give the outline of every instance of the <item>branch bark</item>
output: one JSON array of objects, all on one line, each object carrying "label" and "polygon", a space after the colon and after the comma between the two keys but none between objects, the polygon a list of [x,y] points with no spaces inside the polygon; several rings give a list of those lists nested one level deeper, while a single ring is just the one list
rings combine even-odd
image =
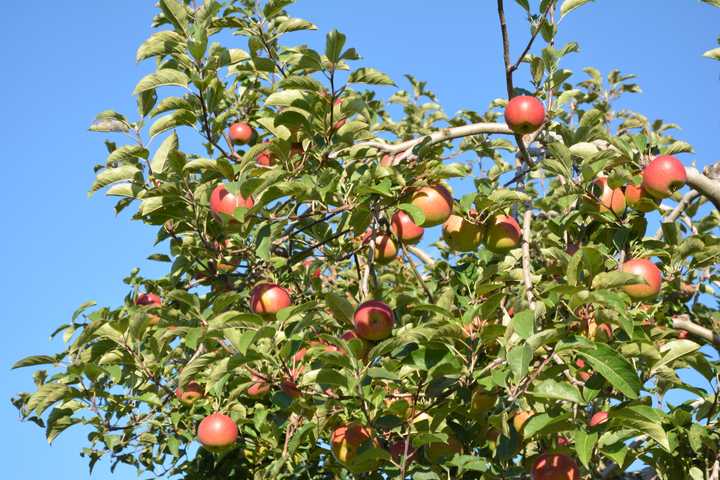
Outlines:
[{"label": "branch bark", "polygon": [[711,343],[720,349],[720,334],[717,333],[707,328],[690,321],[688,314],[674,316],[672,319],[672,324],[673,328],[686,331],[691,334],[704,339]]},{"label": "branch bark", "polygon": [[698,191],[711,201],[715,205],[716,209],[720,210],[720,181],[709,177],[700,172],[695,167],[686,167],[687,183],[693,188]]},{"label": "branch bark", "polygon": [[536,307],[533,289],[530,255],[531,230],[532,216],[532,210],[529,209],[524,212],[523,218],[522,247],[522,268],[524,285],[526,290],[526,296],[530,309],[534,312]]}]

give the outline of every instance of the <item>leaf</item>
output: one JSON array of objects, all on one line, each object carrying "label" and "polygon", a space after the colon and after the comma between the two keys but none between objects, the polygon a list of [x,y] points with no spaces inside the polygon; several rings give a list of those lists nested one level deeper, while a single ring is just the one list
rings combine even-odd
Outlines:
[{"label": "leaf", "polygon": [[42,415],[43,412],[54,403],[64,398],[66,394],[70,394],[71,390],[67,385],[56,383],[48,383],[41,386],[35,393],[31,395],[28,401],[27,406],[28,411],[35,411],[36,415]]},{"label": "leaf", "polygon": [[375,85],[383,85],[394,86],[395,84],[389,76],[373,68],[359,68],[351,73],[348,78],[348,83],[359,83]]},{"label": "leaf", "polygon": [[600,273],[593,278],[592,285],[592,289],[596,290],[612,288],[635,284],[642,284],[646,283],[643,277],[629,272],[613,271],[611,272],[604,272]]},{"label": "leaf", "polygon": [[402,203],[397,206],[399,210],[402,210],[411,216],[414,223],[418,225],[422,225],[425,221],[425,216],[423,211],[418,207],[414,205],[407,203]]},{"label": "leaf", "polygon": [[317,28],[314,24],[306,20],[298,18],[289,18],[277,24],[277,32],[284,33],[305,30],[316,30]]},{"label": "leaf", "polygon": [[589,463],[592,456],[592,452],[597,442],[599,436],[598,432],[588,433],[583,430],[577,430],[574,436],[575,444],[575,448],[578,455],[578,458],[586,468],[589,468]]},{"label": "leaf", "polygon": [[561,19],[566,15],[572,11],[589,2],[593,0],[564,0],[560,8]]},{"label": "leaf", "polygon": [[506,354],[507,361],[515,379],[517,381],[523,378],[527,375],[530,363],[532,359],[533,355],[532,351],[528,345],[521,345],[513,348]]},{"label": "leaf", "polygon": [[151,169],[154,174],[162,173],[164,170],[166,162],[170,154],[178,149],[179,145],[178,137],[176,133],[172,131],[172,134],[166,138],[158,148],[150,164]]},{"label": "leaf", "polygon": [[524,438],[530,438],[536,434],[546,435],[546,434],[559,432],[570,428],[572,425],[569,419],[571,414],[567,412],[556,416],[552,416],[546,413],[541,413],[533,415],[527,421],[522,430]]},{"label": "leaf", "polygon": [[528,310],[524,310],[521,312],[519,312],[513,316],[511,323],[515,332],[522,338],[525,339],[529,338],[534,332],[534,315],[532,311]]},{"label": "leaf", "polygon": [[31,366],[55,364],[60,360],[54,356],[40,355],[35,355],[26,357],[14,363],[11,369],[16,369]]},{"label": "leaf", "polygon": [[291,89],[287,90],[283,90],[275,92],[268,96],[265,102],[267,106],[291,106],[297,103],[298,101],[305,102],[305,97],[306,93],[304,91],[296,89]]},{"label": "leaf", "polygon": [[142,92],[162,86],[178,86],[187,88],[190,79],[183,73],[174,69],[164,68],[145,76],[137,85],[132,95],[136,95]]},{"label": "leaf", "polygon": [[107,164],[116,164],[121,163],[134,162],[138,159],[143,158],[143,159],[147,158],[149,153],[147,149],[139,145],[126,145],[114,150],[106,159]]},{"label": "leaf", "polygon": [[642,386],[635,370],[632,365],[613,349],[605,345],[596,343],[593,348],[581,347],[577,353],[590,363],[591,367],[598,373],[604,377],[613,387],[631,399],[637,399]]},{"label": "leaf", "polygon": [[186,32],[188,27],[187,12],[184,6],[176,0],[160,0],[158,5],[167,19],[175,26],[179,29]]},{"label": "leaf", "polygon": [[339,295],[332,292],[327,292],[325,295],[325,302],[332,312],[334,317],[342,324],[352,324],[354,312],[355,310],[347,299]]},{"label": "leaf", "polygon": [[317,426],[314,422],[306,422],[303,426],[296,430],[292,437],[288,443],[288,453],[291,457],[297,449],[301,444],[305,436]]},{"label": "leaf", "polygon": [[662,426],[664,416],[660,410],[644,405],[633,405],[612,411],[611,418],[612,424],[620,428],[632,429],[647,435],[653,439],[667,451],[671,451],[669,441],[666,433]]},{"label": "leaf", "polygon": [[115,168],[104,169],[101,173],[97,175],[96,179],[91,188],[89,194],[91,194],[106,186],[116,182],[133,178],[137,174],[141,172],[135,165],[126,165]]},{"label": "leaf", "polygon": [[326,39],[326,45],[325,54],[330,62],[334,64],[338,63],[340,60],[340,56],[346,40],[346,36],[338,31],[337,30],[333,30],[327,34]]},{"label": "leaf", "polygon": [[660,353],[664,353],[663,357],[652,367],[651,375],[656,372],[662,367],[670,364],[677,359],[683,356],[693,352],[699,349],[700,345],[692,341],[685,339],[679,339],[668,342],[660,348]]},{"label": "leaf", "polygon": [[543,381],[530,393],[536,397],[549,398],[558,400],[571,401],[580,404],[584,403],[581,395],[577,388],[567,383],[562,383],[551,379],[548,379]]},{"label": "leaf", "polygon": [[70,426],[81,422],[81,420],[77,418],[72,418],[74,411],[68,408],[54,408],[48,416],[46,430],[46,436],[48,443],[52,443],[57,436]]},{"label": "leaf", "polygon": [[720,60],[720,47],[706,51],[702,56],[712,59],[716,60]]},{"label": "leaf", "polygon": [[160,31],[152,35],[144,42],[139,47],[136,54],[136,61],[138,62],[154,56],[165,55],[182,52],[181,46],[184,42],[183,37],[174,31]]},{"label": "leaf", "polygon": [[192,126],[195,122],[195,116],[190,112],[186,110],[179,110],[168,115],[159,118],[150,128],[149,133],[151,138],[168,130],[181,126]]}]

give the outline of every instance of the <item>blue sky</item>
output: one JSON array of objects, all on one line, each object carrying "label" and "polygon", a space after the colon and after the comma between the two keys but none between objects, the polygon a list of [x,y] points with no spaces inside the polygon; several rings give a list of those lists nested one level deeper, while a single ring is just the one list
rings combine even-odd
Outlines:
[{"label": "blue sky", "polygon": [[[0,213],[4,227],[0,242],[4,271],[0,283],[3,292],[2,317],[6,326],[0,351],[0,363],[7,373],[1,387],[2,463],[12,478],[87,479],[87,463],[77,455],[85,440],[83,432],[66,432],[49,448],[40,429],[31,424],[20,424],[8,399],[18,391],[32,388],[29,370],[8,372],[11,363],[26,355],[52,352],[60,347],[47,341],[52,328],[66,321],[77,306],[88,299],[115,306],[128,291],[120,280],[136,265],[147,274],[161,275],[160,267],[143,260],[152,252],[153,230],[129,221],[127,213],[115,218],[111,201],[100,195],[88,200],[86,193],[93,179],[92,166],[104,160],[103,136],[86,131],[96,112],[109,108],[132,114],[136,107],[131,95],[135,84],[151,66],[134,63],[135,48],[151,33],[152,1],[101,1],[49,2],[45,0],[8,1],[0,18],[0,42],[4,53],[0,94],[0,154],[5,182],[0,192]],[[569,57],[565,66],[576,71],[591,64],[605,73],[614,68],[638,75],[644,94],[627,97],[622,106],[680,124],[684,128],[677,136],[695,145],[696,155],[682,155],[683,162],[703,165],[720,159],[718,147],[720,64],[701,57],[720,34],[720,11],[696,1],[602,0],[570,14],[562,23],[560,40],[578,40],[582,52]],[[324,33],[334,27],[348,35],[348,45],[356,47],[366,62],[399,81],[405,72],[427,81],[449,114],[463,108],[483,109],[492,99],[504,96],[500,44],[494,1],[430,2],[425,0],[303,1],[290,11],[319,25],[321,33],[301,40],[319,47],[324,41]],[[527,30],[513,1],[507,1],[514,55],[524,46]],[[134,470],[121,469],[113,477],[106,463],[99,465],[92,479],[136,478]]]}]

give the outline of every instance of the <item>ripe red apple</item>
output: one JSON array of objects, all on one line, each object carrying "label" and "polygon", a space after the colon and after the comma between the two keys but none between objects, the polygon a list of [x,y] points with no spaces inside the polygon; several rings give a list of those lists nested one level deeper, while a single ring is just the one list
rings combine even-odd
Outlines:
[{"label": "ripe red apple", "polygon": [[684,339],[688,338],[689,334],[688,332],[684,330],[679,330],[676,335],[678,339]]},{"label": "ripe red apple", "polygon": [[415,224],[411,216],[399,209],[391,218],[391,230],[394,235],[406,244],[415,244],[420,241],[424,233],[424,228]]},{"label": "ripe red apple", "polygon": [[353,462],[362,448],[372,446],[377,448],[378,442],[373,437],[371,429],[356,423],[351,423],[346,426],[342,426],[333,431],[330,443],[333,454],[337,460],[347,466],[352,467]]},{"label": "ripe red apple", "polygon": [[453,436],[449,434],[447,442],[448,443],[434,442],[424,446],[424,455],[426,460],[431,464],[436,464],[444,460],[452,457],[456,454],[462,453],[462,444]]},{"label": "ripe red apple", "polygon": [[631,184],[625,185],[625,191],[624,191],[626,203],[631,207],[640,212],[646,213],[657,209],[657,205],[652,197],[647,192],[643,186],[638,186]]},{"label": "ripe red apple", "polygon": [[488,220],[485,226],[485,245],[488,250],[497,253],[505,253],[519,246],[522,235],[521,229],[519,224],[513,217],[506,215],[496,215]]},{"label": "ripe red apple", "polygon": [[148,305],[156,306],[160,306],[162,303],[161,297],[154,293],[140,293],[135,300],[135,304],[141,306],[150,306]]},{"label": "ripe red apple", "polygon": [[682,163],[675,157],[671,155],[656,156],[644,169],[642,173],[642,185],[650,195],[658,199],[669,197],[676,190],[682,187],[686,183],[687,179],[686,171]]},{"label": "ripe red apple", "polygon": [[201,398],[204,394],[204,389],[198,383],[194,381],[190,381],[184,388],[177,387],[175,391],[176,398],[186,405],[192,405],[197,399]]},{"label": "ripe red apple", "polygon": [[656,265],[647,259],[638,258],[627,261],[622,265],[622,271],[632,273],[640,276],[644,278],[647,284],[636,284],[623,286],[623,290],[634,300],[641,300],[653,298],[660,292],[662,281],[662,274]]},{"label": "ripe red apple", "polygon": [[275,162],[275,158],[273,154],[269,150],[265,150],[260,153],[256,158],[256,164],[260,166],[268,167],[272,166]]},{"label": "ripe red apple", "polygon": [[491,392],[488,392],[479,386],[474,389],[471,397],[469,413],[477,416],[487,414],[494,406],[497,400],[497,395]]},{"label": "ripe red apple", "polygon": [[236,440],[238,436],[238,428],[234,421],[228,416],[218,412],[216,412],[203,419],[199,425],[197,433],[198,439],[203,446],[209,450],[214,451],[221,450],[233,444]]},{"label": "ripe red apple", "polygon": [[222,213],[232,217],[236,209],[240,207],[251,208],[255,205],[252,196],[246,199],[239,194],[236,195],[229,192],[224,185],[220,184],[213,190],[210,199],[210,207],[212,212],[216,215]]},{"label": "ripe red apple", "polygon": [[238,144],[248,144],[252,142],[256,136],[254,129],[248,124],[244,122],[236,122],[231,125],[229,129],[229,136],[232,142]]},{"label": "ripe red apple", "polygon": [[430,227],[442,224],[446,221],[452,212],[453,202],[452,194],[442,185],[436,185],[434,186],[422,187],[414,192],[411,198],[411,204],[417,207],[423,212],[425,219],[422,226],[426,227]]},{"label": "ripe red apple", "polygon": [[452,250],[460,252],[467,252],[476,250],[482,241],[483,233],[482,227],[459,216],[455,215],[451,215],[443,225],[442,236],[445,241]]},{"label": "ripe red apple", "polygon": [[270,390],[270,386],[266,379],[261,378],[255,374],[251,375],[251,379],[253,382],[247,389],[248,396],[255,398],[262,397],[266,395]]},{"label": "ripe red apple", "polygon": [[621,188],[617,188],[613,189],[609,186],[607,177],[598,177],[594,182],[600,192],[601,192],[598,196],[599,203],[598,207],[600,212],[613,211],[615,215],[620,216],[624,214],[626,206],[625,196]]},{"label": "ripe red apple", "polygon": [[280,388],[283,392],[290,397],[294,399],[301,397],[303,393],[299,389],[296,382],[290,379],[286,379],[281,382]]},{"label": "ripe red apple", "polygon": [[255,286],[251,293],[250,304],[250,308],[254,313],[271,315],[275,314],[284,308],[289,307],[292,303],[291,298],[288,291],[276,284],[262,283]]},{"label": "ripe red apple", "polygon": [[392,167],[395,156],[396,155],[386,154],[381,157],[380,163],[379,161],[380,166],[387,167]]},{"label": "ripe red apple", "polygon": [[380,264],[388,264],[396,258],[398,251],[394,241],[390,235],[379,235],[375,237],[374,261]]},{"label": "ripe red apple", "polygon": [[355,332],[362,338],[373,341],[382,340],[389,337],[392,331],[394,324],[394,314],[391,308],[386,304],[380,301],[375,300],[371,300],[360,305],[356,310],[353,317],[353,323],[355,328]]},{"label": "ripe red apple", "polygon": [[589,427],[594,427],[607,422],[609,420],[609,416],[608,412],[603,411],[599,411],[593,414],[588,423]]},{"label": "ripe red apple", "polygon": [[531,133],[539,129],[545,121],[545,110],[543,104],[537,98],[530,96],[516,96],[509,101],[505,109],[505,120],[511,130],[515,133],[522,135]]},{"label": "ripe red apple", "polygon": [[557,453],[545,453],[537,458],[533,464],[531,470],[531,480],[580,480],[580,472],[578,466],[574,460],[565,454]]}]

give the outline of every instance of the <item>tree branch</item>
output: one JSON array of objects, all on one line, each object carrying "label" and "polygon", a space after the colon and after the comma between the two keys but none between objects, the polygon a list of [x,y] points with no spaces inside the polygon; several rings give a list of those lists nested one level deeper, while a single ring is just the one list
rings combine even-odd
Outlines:
[{"label": "tree branch", "polygon": [[688,314],[672,316],[672,324],[673,328],[686,331],[693,335],[704,339],[713,344],[720,349],[720,334],[716,333],[709,329],[690,321]]},{"label": "tree branch", "polygon": [[542,14],[536,29],[532,34],[530,39],[524,50],[520,55],[516,62],[511,66],[511,73],[518,69],[524,58],[530,50],[542,27],[546,20],[548,13],[553,6],[555,1],[550,1]]},{"label": "tree branch", "polygon": [[720,181],[709,177],[700,172],[695,167],[686,167],[687,183],[693,188],[697,190],[711,201],[715,205],[716,209],[720,210]]},{"label": "tree branch", "polygon": [[[670,223],[675,221],[696,197],[697,197],[701,194],[696,190],[691,190],[685,194],[675,208],[668,215],[663,218],[663,223]],[[662,237],[662,230],[661,228],[657,230],[655,235],[655,239],[658,240]]]},{"label": "tree branch", "polygon": [[526,296],[530,308],[534,313],[536,305],[534,297],[530,257],[531,228],[532,216],[532,210],[529,209],[524,212],[523,218],[522,247],[522,268],[524,285],[526,290]]}]

